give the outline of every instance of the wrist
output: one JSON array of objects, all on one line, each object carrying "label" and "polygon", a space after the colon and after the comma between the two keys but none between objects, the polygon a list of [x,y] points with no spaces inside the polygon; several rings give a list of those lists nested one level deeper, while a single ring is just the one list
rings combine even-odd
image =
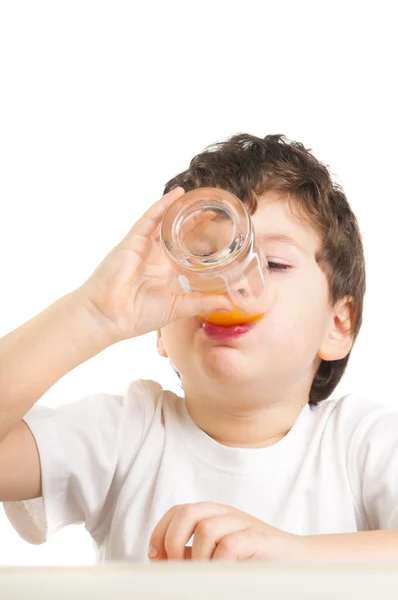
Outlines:
[{"label": "wrist", "polygon": [[350,533],[328,534],[324,534],[309,536],[302,536],[301,546],[304,559],[317,559],[315,558],[334,560],[370,560],[396,558],[398,557],[398,529],[392,529],[390,530],[383,530],[363,531]]},{"label": "wrist", "polygon": [[82,353],[85,360],[99,353],[108,347],[119,341],[115,333],[105,322],[104,318],[89,299],[80,288],[78,288],[60,299],[61,309],[65,315],[66,321],[69,325],[68,331],[77,350]]}]

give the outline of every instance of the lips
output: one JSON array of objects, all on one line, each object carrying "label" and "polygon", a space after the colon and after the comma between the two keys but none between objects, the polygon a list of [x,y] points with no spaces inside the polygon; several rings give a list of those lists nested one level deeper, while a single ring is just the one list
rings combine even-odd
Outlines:
[{"label": "lips", "polygon": [[250,331],[253,326],[253,323],[247,323],[239,324],[228,326],[223,326],[217,325],[204,321],[202,325],[202,328],[204,332],[209,338],[217,340],[230,340],[241,336]]}]

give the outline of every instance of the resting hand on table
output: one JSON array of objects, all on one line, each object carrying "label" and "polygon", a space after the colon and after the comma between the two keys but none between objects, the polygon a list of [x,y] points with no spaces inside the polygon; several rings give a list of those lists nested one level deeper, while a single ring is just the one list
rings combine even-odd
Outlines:
[{"label": "resting hand on table", "polygon": [[[158,523],[151,536],[148,554],[152,560],[182,560],[186,559],[201,560],[262,560],[299,559],[303,553],[301,537],[281,531],[246,513],[229,506],[207,502],[201,502],[176,506],[170,509]],[[185,546],[193,535],[192,548]]]}]

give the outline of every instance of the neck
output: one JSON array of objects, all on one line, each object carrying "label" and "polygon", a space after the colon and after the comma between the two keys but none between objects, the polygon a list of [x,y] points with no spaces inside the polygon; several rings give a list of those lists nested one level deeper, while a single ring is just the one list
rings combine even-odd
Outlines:
[{"label": "neck", "polygon": [[[201,393],[200,396],[184,386],[186,406],[189,413],[196,425],[216,441],[226,446],[245,448],[257,448],[270,446],[285,437],[296,421],[302,409],[308,402],[308,392],[286,399],[266,399],[263,392],[258,399],[251,397],[246,393],[239,398],[239,402],[229,394],[224,392],[222,397],[211,396]],[[245,400],[242,405],[242,396]]]}]

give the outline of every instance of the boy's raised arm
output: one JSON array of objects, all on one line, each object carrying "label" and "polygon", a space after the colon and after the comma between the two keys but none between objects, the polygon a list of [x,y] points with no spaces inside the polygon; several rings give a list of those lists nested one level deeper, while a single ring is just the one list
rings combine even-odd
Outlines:
[{"label": "boy's raised arm", "polygon": [[59,299],[41,313],[0,340],[0,443],[42,395],[56,382],[75,367],[97,354],[111,344],[88,302],[83,300],[80,290],[75,291]]},{"label": "boy's raised arm", "polygon": [[158,243],[158,230],[163,216],[169,205],[185,192],[177,187],[153,205],[132,228],[125,237],[105,258],[85,283],[79,288],[59,299],[38,315],[0,340],[0,501],[28,495],[24,485],[29,464],[34,474],[28,490],[39,490],[40,471],[37,450],[32,435],[21,419],[51,386],[71,370],[115,343],[153,331],[177,319],[231,307],[230,302],[221,296],[205,296],[201,294],[173,293],[169,287],[171,269]]}]

